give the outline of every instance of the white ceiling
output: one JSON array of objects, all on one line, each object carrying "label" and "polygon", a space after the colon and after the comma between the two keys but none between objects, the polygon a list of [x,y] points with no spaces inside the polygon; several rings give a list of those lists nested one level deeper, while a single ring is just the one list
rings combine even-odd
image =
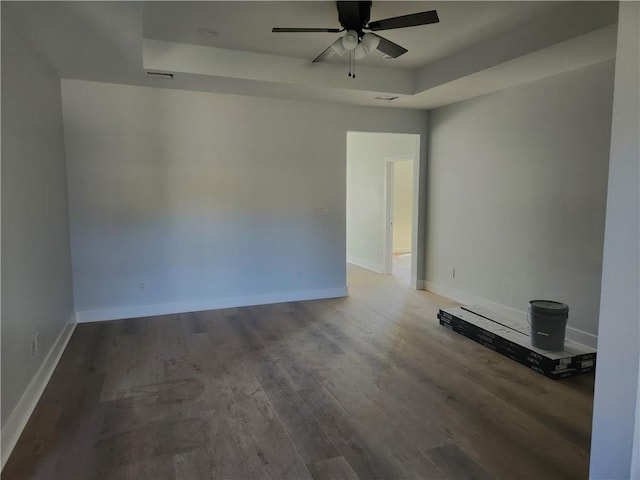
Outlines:
[{"label": "white ceiling", "polygon": [[[370,105],[428,109],[612,58],[615,54],[617,2],[456,2],[373,2],[371,20],[436,9],[441,20],[437,24],[379,32],[383,36],[407,48],[409,52],[397,59],[387,60],[380,55],[371,55],[357,63],[357,79],[347,78],[347,61],[336,56],[332,62],[312,64],[311,60],[340,35],[329,33],[270,33],[273,26],[310,27],[339,27],[335,2],[244,2],[2,2],[2,7],[43,57],[57,69],[60,77],[185,89]],[[174,72],[174,80],[156,80],[145,77],[147,69]],[[399,96],[393,103],[379,102],[374,96]],[[216,35],[208,38],[197,32],[202,28],[215,30]]]},{"label": "white ceiling", "polygon": [[[335,2],[323,1],[285,2],[237,2],[189,2],[186,8],[183,2],[146,2],[143,7],[143,34],[146,38],[293,57],[311,60],[341,35],[333,33],[272,33],[271,28],[276,26],[340,28]],[[442,22],[438,24],[379,32],[386,38],[408,48],[409,52],[395,60],[386,60],[379,56],[371,56],[360,63],[364,65],[408,69],[416,68],[443,57],[473,42],[484,40],[528,21],[535,17],[565,6],[569,2],[462,2],[383,1],[372,3],[371,21],[379,19],[436,9]],[[208,38],[198,33],[201,28],[213,29],[217,34],[214,38]]]}]

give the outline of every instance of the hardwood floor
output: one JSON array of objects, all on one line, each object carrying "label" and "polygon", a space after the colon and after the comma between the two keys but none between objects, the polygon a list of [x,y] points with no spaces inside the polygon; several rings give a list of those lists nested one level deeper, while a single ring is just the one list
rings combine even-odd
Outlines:
[{"label": "hardwood floor", "polygon": [[349,266],[350,297],[79,325],[2,474],[2,478],[83,479],[238,478],[304,479],[447,478],[459,479],[516,478],[550,479],[587,477],[591,426],[593,375],[584,375],[560,381],[550,380],[438,325],[436,309],[455,304],[430,293],[411,290],[400,282]]}]

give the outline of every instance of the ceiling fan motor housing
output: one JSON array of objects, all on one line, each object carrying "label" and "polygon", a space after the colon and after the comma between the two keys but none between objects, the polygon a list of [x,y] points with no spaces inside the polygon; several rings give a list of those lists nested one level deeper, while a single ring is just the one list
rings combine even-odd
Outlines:
[{"label": "ceiling fan motor housing", "polygon": [[357,33],[358,38],[362,38],[363,34],[363,29],[369,22],[372,3],[371,1],[338,1],[337,4],[339,22],[346,31],[353,30]]}]

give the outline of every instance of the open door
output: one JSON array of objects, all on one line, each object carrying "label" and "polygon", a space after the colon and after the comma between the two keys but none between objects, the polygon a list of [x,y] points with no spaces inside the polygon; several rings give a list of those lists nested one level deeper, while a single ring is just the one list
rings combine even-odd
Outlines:
[{"label": "open door", "polygon": [[414,204],[414,160],[410,158],[394,158],[386,160],[386,180],[385,203],[386,207],[385,220],[385,264],[384,273],[395,276],[404,283],[410,284],[411,276],[413,234]]}]

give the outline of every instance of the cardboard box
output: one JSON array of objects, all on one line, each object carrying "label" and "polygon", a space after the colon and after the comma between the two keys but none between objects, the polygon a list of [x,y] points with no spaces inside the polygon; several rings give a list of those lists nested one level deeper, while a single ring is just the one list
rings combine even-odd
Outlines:
[{"label": "cardboard box", "polygon": [[532,347],[530,343],[529,326],[525,319],[504,317],[481,307],[462,307],[458,308],[441,309],[438,315],[440,324],[497,352],[550,378],[559,379],[594,371],[596,363],[596,350],[571,341],[567,340],[563,351],[547,351]]}]

